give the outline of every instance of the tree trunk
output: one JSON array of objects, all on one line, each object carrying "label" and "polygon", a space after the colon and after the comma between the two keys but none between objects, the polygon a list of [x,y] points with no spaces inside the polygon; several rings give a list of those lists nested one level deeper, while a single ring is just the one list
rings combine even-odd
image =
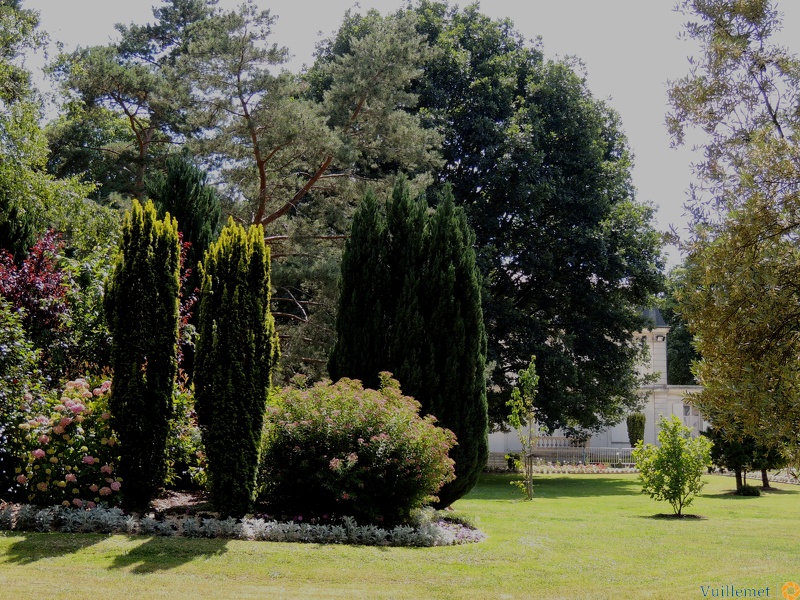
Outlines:
[{"label": "tree trunk", "polygon": [[740,468],[735,468],[736,486],[736,490],[737,494],[741,493],[743,488],[743,484],[742,469]]},{"label": "tree trunk", "polygon": [[770,483],[768,477],[768,473],[767,469],[761,469],[762,481],[762,489],[771,489]]}]

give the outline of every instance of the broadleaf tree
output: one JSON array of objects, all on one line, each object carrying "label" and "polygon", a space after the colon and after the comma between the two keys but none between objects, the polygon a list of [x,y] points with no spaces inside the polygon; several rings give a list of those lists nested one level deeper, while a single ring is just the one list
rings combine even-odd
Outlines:
[{"label": "broadleaf tree", "polygon": [[688,205],[693,214],[693,231],[684,246],[688,258],[685,281],[678,295],[680,309],[692,331],[700,357],[694,372],[703,389],[691,400],[725,435],[750,436],[760,444],[776,447],[787,443],[795,448],[800,442],[800,325],[800,249],[797,242],[800,229],[800,147],[796,141],[800,120],[796,108],[800,99],[800,61],[786,49],[771,40],[780,25],[780,18],[773,1],[686,0],[679,5],[688,18],[685,35],[701,45],[688,76],[671,83],[668,123],[675,144],[683,143],[687,131],[701,131],[703,156],[694,166],[697,183]]},{"label": "broadleaf tree", "polygon": [[640,309],[650,304],[662,285],[661,237],[653,226],[653,206],[636,199],[631,179],[632,158],[617,114],[590,93],[580,63],[572,60],[545,60],[541,44],[530,46],[508,20],[495,21],[480,13],[477,4],[460,8],[422,0],[412,10],[418,15],[418,29],[436,50],[417,86],[419,111],[425,123],[442,131],[444,164],[435,174],[439,184],[449,184],[475,232],[478,260],[484,280],[484,312],[489,341],[490,411],[493,423],[502,423],[516,373],[526,367],[531,355],[536,355],[539,380],[537,404],[541,425],[581,436],[619,421],[639,406],[637,365],[642,358],[641,349],[631,344],[633,334],[645,326]]}]

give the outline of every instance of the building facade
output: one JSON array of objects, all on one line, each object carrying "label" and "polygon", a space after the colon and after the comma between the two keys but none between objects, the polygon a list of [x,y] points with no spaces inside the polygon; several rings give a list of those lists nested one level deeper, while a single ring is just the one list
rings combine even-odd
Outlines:
[{"label": "building facade", "polygon": [[[640,389],[646,399],[642,411],[646,418],[644,438],[645,443],[657,443],[659,418],[677,415],[696,437],[708,426],[699,411],[686,401],[686,395],[701,390],[700,386],[676,386],[667,384],[667,338],[670,329],[657,309],[647,309],[646,314],[653,323],[653,327],[640,333],[635,336],[636,342],[645,345],[649,348],[649,363],[642,366],[644,372],[657,375],[655,382]],[[599,449],[630,449],[627,426],[624,422],[594,435],[589,440],[585,447]],[[520,452],[521,446],[517,432],[497,432],[489,434],[489,449],[495,460],[507,453]],[[539,437],[539,446],[544,449],[571,445],[569,441],[558,430],[552,435]]]}]

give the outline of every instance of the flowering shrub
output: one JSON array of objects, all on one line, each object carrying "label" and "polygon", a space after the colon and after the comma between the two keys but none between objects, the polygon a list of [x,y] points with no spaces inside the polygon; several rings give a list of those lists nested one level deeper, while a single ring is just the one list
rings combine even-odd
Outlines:
[{"label": "flowering shrub", "polygon": [[396,523],[406,521],[413,510],[431,499],[443,484],[454,478],[453,461],[446,455],[455,442],[455,436],[448,430],[437,427],[433,417],[422,418],[418,415],[419,403],[401,394],[399,384],[384,372],[380,391],[363,389],[360,382],[343,378],[337,384],[323,383],[306,390],[287,388],[281,392],[277,406],[268,410],[260,472],[261,498],[273,511],[302,520],[352,516],[364,523]]},{"label": "flowering shrub", "polygon": [[107,400],[110,382],[106,381],[92,390],[87,380],[79,379],[68,383],[59,399],[50,399],[41,415],[31,417],[20,425],[25,434],[28,449],[15,481],[26,489],[28,502],[41,505],[61,504],[65,506],[92,507],[98,503],[113,505],[118,504],[122,482],[115,474],[119,455],[117,441],[110,427]]},{"label": "flowering shrub", "polygon": [[166,457],[167,465],[165,484],[172,489],[184,489],[205,488],[207,483],[207,477],[205,469],[206,463],[201,434],[194,409],[194,399],[191,388],[184,373],[180,373],[178,384],[173,395],[173,413],[169,423],[169,435],[167,441],[167,453]]}]

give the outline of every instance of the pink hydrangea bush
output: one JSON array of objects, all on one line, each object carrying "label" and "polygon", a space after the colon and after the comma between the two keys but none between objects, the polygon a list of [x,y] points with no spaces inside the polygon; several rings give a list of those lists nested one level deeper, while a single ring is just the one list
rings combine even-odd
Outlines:
[{"label": "pink hydrangea bush", "polygon": [[105,381],[95,387],[82,378],[67,383],[61,397],[48,399],[42,414],[31,417],[20,425],[28,450],[16,477],[16,483],[25,489],[28,503],[42,505],[60,505],[90,508],[100,503],[112,506],[119,503],[123,480],[115,475],[119,457],[117,440],[110,426],[107,399],[111,382]]},{"label": "pink hydrangea bush", "polygon": [[402,395],[398,382],[384,372],[380,391],[364,389],[359,381],[343,379],[335,384],[321,383],[309,389],[284,389],[267,415],[260,473],[261,498],[272,513],[288,517],[325,520],[350,516],[362,523],[391,524],[406,522],[413,511],[432,499],[443,484],[454,478],[453,462],[447,454],[456,441],[453,432],[436,426],[434,417],[419,415],[420,404],[412,398]]}]

